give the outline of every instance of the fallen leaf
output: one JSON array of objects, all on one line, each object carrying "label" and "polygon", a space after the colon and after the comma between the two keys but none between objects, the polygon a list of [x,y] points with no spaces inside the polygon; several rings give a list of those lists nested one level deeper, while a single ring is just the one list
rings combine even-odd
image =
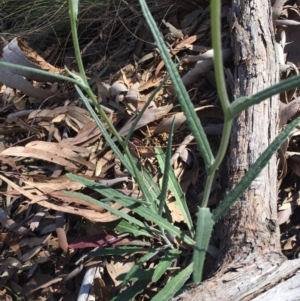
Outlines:
[{"label": "fallen leaf", "polygon": [[172,198],[167,201],[167,206],[169,210],[172,217],[172,219],[173,223],[178,222],[178,223],[182,222],[186,222],[185,221],[184,217],[181,211],[176,203],[174,198]]},{"label": "fallen leaf", "polygon": [[[146,110],[142,117],[139,121],[135,128],[135,130],[140,128],[152,122],[161,118],[167,114],[171,110],[173,106],[171,105],[166,105],[168,106],[163,106],[158,108],[150,109]],[[130,120],[132,121],[126,123],[119,132],[120,136],[125,137],[129,131],[134,120]]]},{"label": "fallen leaf", "polygon": [[116,287],[122,283],[122,281],[115,279],[121,274],[129,272],[134,265],[135,263],[135,255],[133,255],[125,259],[121,257],[117,256],[115,256],[111,261],[111,262],[106,264],[106,268],[108,273],[113,281]]},{"label": "fallen leaf", "polygon": [[[56,77],[44,75],[30,71],[0,65],[0,82],[12,88],[18,89],[27,95],[40,99],[45,99],[50,97],[54,100],[61,101],[65,97],[57,95],[57,92],[43,89],[34,86],[28,81],[25,78],[42,82],[50,82],[57,81]],[[3,48],[3,52],[2,61],[36,69],[49,71],[53,73],[59,73],[62,71],[49,64],[41,57],[20,40],[15,38]]]}]

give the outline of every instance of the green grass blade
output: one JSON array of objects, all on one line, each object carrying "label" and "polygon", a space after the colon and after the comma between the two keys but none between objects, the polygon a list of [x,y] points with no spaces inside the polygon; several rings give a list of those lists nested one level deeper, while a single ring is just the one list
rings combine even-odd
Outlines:
[{"label": "green grass blade", "polygon": [[114,141],[110,136],[107,131],[103,124],[100,120],[96,113],[91,106],[89,102],[85,96],[80,89],[76,86],[75,87],[77,91],[81,97],[88,110],[94,119],[94,120],[101,131],[102,135],[104,136],[105,140],[119,159],[124,166],[128,171],[135,179],[138,183],[141,190],[147,202],[151,205],[152,205],[153,201],[152,197],[148,190],[148,188],[142,180],[142,175],[140,171],[138,170],[136,166],[132,165],[137,163],[136,162],[133,157],[129,158],[128,157],[123,155]]},{"label": "green grass blade", "polygon": [[107,248],[99,249],[95,251],[88,253],[88,257],[107,256],[117,255],[121,255],[123,256],[129,253],[144,252],[149,252],[149,248],[133,247],[129,246],[131,247],[123,246],[125,247],[119,247]]},{"label": "green grass blade", "polygon": [[174,128],[174,124],[175,118],[173,118],[169,134],[167,146],[166,151],[165,165],[163,170],[163,175],[161,192],[159,196],[159,208],[158,213],[161,217],[162,216],[163,210],[166,204],[167,193],[168,189],[169,176],[170,164],[172,145],[172,139]]},{"label": "green grass blade", "polygon": [[69,178],[82,184],[89,188],[98,192],[106,197],[111,199],[125,207],[130,208],[134,212],[138,214],[146,220],[150,221],[165,229],[167,231],[171,233],[181,239],[186,243],[193,246],[195,243],[192,238],[191,238],[182,231],[181,231],[176,227],[164,219],[162,219],[159,215],[148,208],[136,202],[132,198],[128,197],[121,193],[110,188],[82,177],[75,175],[71,174],[67,174],[68,178]]},{"label": "green grass blade", "polygon": [[[67,195],[81,198],[81,199],[101,207],[117,216],[121,217],[129,222],[138,226],[146,231],[150,231],[155,233],[157,235],[161,232],[153,228],[148,227],[143,223],[139,220],[123,212],[112,207],[108,204],[100,201],[81,193],[69,191],[63,191],[63,193]],[[113,196],[110,200],[114,200]],[[112,192],[114,192],[113,188],[112,190],[111,188]]]},{"label": "green grass blade", "polygon": [[[151,268],[147,269],[139,269],[135,271],[136,272],[132,274],[130,278],[130,281],[134,281],[139,280],[146,279],[148,280],[148,284],[150,283],[154,273],[154,269],[150,269]],[[123,281],[127,275],[127,273],[122,273],[124,274],[120,274],[116,279],[116,280]]]},{"label": "green grass blade", "polygon": [[[95,119],[97,124],[104,132],[102,132],[105,137],[106,141],[113,150],[120,160],[122,164],[126,167],[130,174],[132,175],[142,191],[147,202],[151,205],[151,200],[150,196],[147,191],[147,188],[144,184],[141,178],[141,174],[137,168],[134,160],[129,151],[129,149],[122,138],[105,113],[102,109],[97,100],[93,92],[89,86],[87,80],[84,67],[82,61],[79,45],[77,30],[76,15],[76,10],[75,6],[72,6],[73,2],[69,0],[70,8],[70,17],[72,36],[76,59],[77,64],[80,72],[80,76],[73,74],[71,75],[80,81],[84,84],[86,93],[90,98],[113,135],[115,139],[116,139],[126,155],[127,156],[122,156],[118,150],[114,142],[110,137],[106,131],[104,127],[97,117],[97,115],[91,108],[87,100],[83,95],[78,87],[79,86],[75,86],[76,89],[83,98],[87,107],[88,107],[90,112]],[[152,207],[151,210],[155,210]]]},{"label": "green grass blade", "polygon": [[133,300],[134,297],[140,293],[146,288],[149,283],[149,279],[144,279],[133,283],[135,284],[123,291],[119,294],[118,295],[111,299],[111,301],[125,301]]},{"label": "green grass blade", "polygon": [[[146,200],[141,200],[133,198],[131,199],[136,201],[135,202],[142,204],[146,206],[148,206],[148,204],[144,201]],[[101,198],[101,202],[110,202],[113,200],[110,198]]]},{"label": "green grass blade", "polygon": [[145,0],[139,0],[142,10],[143,14],[152,33],[159,49],[161,54],[161,56],[164,61],[175,89],[179,102],[187,119],[188,126],[192,132],[198,147],[204,160],[207,171],[214,162],[214,158],[206,135],[204,131],[200,121],[195,111],[192,103],[179,75],[174,63],[173,63],[166,46],[163,40],[155,22],[146,4]]},{"label": "green grass blade", "polygon": [[181,253],[179,250],[174,249],[172,250],[168,250],[164,253],[166,254],[162,256],[157,266],[155,267],[153,276],[152,277],[152,282],[155,282],[159,280],[166,271],[169,267],[170,268],[173,262],[173,261],[177,259]]},{"label": "green grass blade", "polygon": [[193,263],[192,263],[180,272],[168,282],[162,290],[153,297],[151,301],[155,301],[170,300],[182,287],[189,278],[193,271]]},{"label": "green grass blade", "polygon": [[215,223],[212,217],[212,213],[211,213],[209,208],[200,208],[197,214],[196,243],[194,248],[193,259],[194,267],[196,267],[193,272],[193,277],[194,283],[198,284],[201,282],[203,269],[206,253],[209,243],[214,224]]},{"label": "green grass blade", "polygon": [[[180,186],[178,179],[175,174],[173,169],[170,165],[169,174],[169,190],[174,194],[175,200],[176,203],[183,215],[186,223],[189,229],[192,236],[193,237],[195,233],[195,232],[192,220],[186,201],[185,196]],[[165,154],[163,152],[160,148],[156,148],[157,159],[161,170],[164,170],[164,167],[166,160]]]},{"label": "green grass blade", "polygon": [[[160,194],[160,190],[158,185],[153,179],[149,172],[145,169],[144,168],[142,173],[143,175],[143,179],[145,184],[148,188],[147,192],[148,192],[152,195],[153,203],[152,202],[154,209],[155,207],[155,212],[159,212],[158,211],[159,200],[158,199]],[[171,219],[171,215],[170,217],[169,211],[165,211],[165,217],[169,222]]]},{"label": "green grass blade", "polygon": [[125,144],[127,145],[140,119],[142,118],[143,114],[146,110],[154,98],[155,96],[166,82],[168,80],[169,76],[166,76],[161,82],[155,89],[152,93],[147,101],[139,113],[136,117],[129,130],[125,140]]},{"label": "green grass blade", "polygon": [[[144,170],[141,166],[141,171],[137,170],[139,174],[139,179],[138,183],[140,188],[147,203],[154,212],[157,212],[156,208],[157,196],[159,195],[160,191],[158,185],[154,182],[152,178],[149,174],[145,168]],[[136,159],[132,157],[132,161],[138,166],[137,161]],[[138,168],[137,166],[136,169]]]},{"label": "green grass blade", "polygon": [[137,237],[141,236],[152,237],[153,235],[150,230],[146,230],[143,228],[147,228],[147,226],[142,228],[138,226],[135,224],[129,222],[124,219],[121,219],[116,221],[107,223],[103,223],[103,226],[116,231],[120,233],[120,234],[125,233],[130,233],[134,236]]},{"label": "green grass blade", "polygon": [[232,191],[227,194],[223,201],[221,201],[217,208],[212,211],[213,215],[213,219],[217,222],[245,191],[268,163],[271,158],[277,151],[289,135],[294,128],[300,121],[300,117],[298,117],[289,124],[286,127],[276,138],[249,169],[240,182],[236,184]]},{"label": "green grass blade", "polygon": [[137,262],[130,270],[130,271],[125,274],[125,277],[121,285],[123,287],[125,287],[129,281],[131,281],[133,277],[143,264],[145,263],[156,255],[157,255],[159,251],[160,251],[165,248],[159,248],[161,249],[149,250],[149,253],[140,258]]},{"label": "green grass blade", "polygon": [[293,76],[282,81],[251,96],[243,97],[236,99],[231,105],[231,118],[233,119],[243,111],[249,107],[253,105],[258,104],[264,100],[273,96],[280,93],[296,88],[300,86],[300,76]]},{"label": "green grass blade", "polygon": [[[158,201],[158,197],[160,193],[160,190],[158,184],[153,180],[151,175],[150,174],[147,170],[148,169],[143,168],[141,172],[142,177],[144,184],[147,188],[147,194],[148,192],[151,196],[151,199],[153,204],[157,205]],[[157,206],[154,207],[157,208]],[[155,210],[156,212],[158,211],[156,210]]]},{"label": "green grass blade", "polygon": [[25,66],[15,64],[2,61],[0,61],[0,66],[3,66],[9,68],[26,71],[42,75],[50,76],[57,79],[58,80],[62,80],[66,81],[71,82],[75,85],[77,85],[83,88],[86,88],[86,86],[80,81],[76,79],[59,74],[53,73],[47,71]]},{"label": "green grass blade", "polygon": [[132,175],[134,175],[134,172],[129,162],[126,158],[121,152],[116,144],[110,136],[107,131],[105,127],[100,120],[98,116],[94,110],[91,106],[88,100],[79,88],[75,85],[75,87],[86,107],[92,116],[94,120],[99,128],[105,140],[111,148],[115,154],[124,166],[129,172]]}]

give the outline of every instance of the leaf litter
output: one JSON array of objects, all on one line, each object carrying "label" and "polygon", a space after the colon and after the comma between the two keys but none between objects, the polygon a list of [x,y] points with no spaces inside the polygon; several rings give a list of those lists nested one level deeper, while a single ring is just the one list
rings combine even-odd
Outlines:
[{"label": "leaf litter", "polygon": [[[155,247],[161,247],[161,238],[151,236],[146,230],[135,226],[110,212],[79,197],[67,195],[64,191],[80,192],[102,201],[102,196],[67,178],[66,173],[73,173],[113,188],[141,202],[142,195],[115,155],[107,146],[100,131],[71,85],[59,82],[50,83],[48,78],[34,77],[30,74],[19,74],[15,70],[2,67],[2,76],[8,72],[8,78],[0,78],[2,102],[0,132],[1,189],[0,194],[1,205],[0,222],[2,230],[0,236],[1,260],[1,296],[26,298],[30,300],[76,300],[84,270],[95,265],[102,267],[94,279],[94,293],[103,296],[103,300],[109,300],[126,289],[121,287],[122,277],[136,265],[145,253]],[[166,75],[166,71],[150,35],[135,5],[122,3],[118,8],[112,6],[101,12],[104,19],[118,12],[120,19],[114,19],[112,35],[106,36],[104,29],[96,32],[95,17],[90,9],[92,30],[87,31],[90,41],[83,39],[83,54],[90,83],[101,105],[118,130],[121,136],[125,137],[136,116],[152,93]],[[177,1],[177,6],[171,8],[162,5],[162,9],[152,8],[174,60],[181,61],[178,69],[187,88],[213,148],[217,150],[222,127],[222,112],[219,106],[213,77],[207,2],[197,1],[188,4],[183,1]],[[167,82],[155,97],[136,127],[130,142],[130,152],[158,183],[161,175],[155,155],[155,146],[166,147],[171,122],[175,116],[175,130],[173,142],[171,163],[182,190],[186,194],[189,209],[193,214],[201,202],[205,177],[203,164],[186,124],[184,116],[178,107],[171,82]],[[279,178],[278,218],[281,226],[283,251],[288,258],[298,257],[299,244],[299,183],[300,169],[299,130],[297,127],[280,151],[278,156]],[[2,60],[9,62],[16,62],[9,52],[16,51],[25,66],[28,62],[38,68],[60,72],[65,64],[76,71],[76,63],[68,58],[73,54],[67,54],[63,65],[52,64],[59,51],[59,45],[44,46],[41,57],[23,40],[4,36],[5,44]],[[298,89],[281,95],[280,128],[298,115]],[[141,297],[136,296],[134,300],[149,300],[167,280],[184,262],[184,256],[189,256],[189,250],[179,240],[175,246],[183,250],[183,258],[174,260],[173,269],[168,270],[159,282],[149,284]],[[285,61],[284,49],[293,54],[293,44],[284,44],[281,25],[277,25],[278,39],[282,46],[283,64],[289,66],[281,77],[289,76],[299,70],[293,66],[300,64],[295,56],[291,56],[292,62]],[[184,219],[175,201],[173,194],[169,192],[167,203],[173,223],[185,228]],[[117,251],[119,246],[131,248],[138,247],[134,253],[124,253],[120,256],[112,255],[90,256],[91,252],[110,252],[110,247]],[[159,262],[158,254],[140,266],[140,278],[156,268]],[[300,11],[294,6],[285,6],[281,18],[291,17],[298,21]],[[135,216],[130,209],[108,199],[107,204],[112,208]],[[231,50],[224,48],[223,53],[230,84]],[[210,199],[211,206],[216,202],[218,191],[218,177]],[[211,244],[208,257],[216,258],[218,251],[217,245]],[[294,36],[299,32],[285,21],[290,36]],[[128,285],[133,287],[141,281],[137,278]],[[223,27],[225,38],[229,33],[229,27]],[[133,36],[135,20],[139,24]],[[130,47],[125,49],[126,37]],[[102,56],[93,55],[95,50]],[[165,0],[168,5],[174,1]],[[223,17],[227,9],[224,5]],[[14,78],[16,82],[6,80]],[[128,26],[118,26],[122,23]]]}]

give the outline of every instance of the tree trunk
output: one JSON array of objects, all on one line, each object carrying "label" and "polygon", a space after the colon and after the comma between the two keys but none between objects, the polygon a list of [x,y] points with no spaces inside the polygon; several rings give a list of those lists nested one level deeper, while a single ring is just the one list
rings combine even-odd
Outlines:
[{"label": "tree trunk", "polygon": [[[269,164],[261,173],[234,207],[230,209],[223,222],[221,239],[222,243],[221,250],[223,254],[222,263],[222,268],[229,268],[233,265],[248,265],[262,259],[265,264],[269,261],[271,265],[280,263],[282,259],[279,237],[279,228],[276,222],[277,218],[277,177],[276,158],[274,155]],[[256,93],[278,82],[279,78],[279,67],[276,54],[271,10],[265,1],[233,0],[229,23],[232,31],[232,46],[234,53],[234,98],[251,95]],[[276,96],[257,105],[251,107],[242,113],[234,122],[231,139],[227,170],[230,176],[228,187],[230,189],[239,182],[249,168],[260,156],[277,135],[278,131],[278,97]]]},{"label": "tree trunk", "polygon": [[[251,300],[262,292],[272,287],[282,279],[299,269],[300,264],[299,260],[295,261],[292,268],[281,253],[279,230],[277,219],[277,178],[276,157],[274,156],[268,165],[239,200],[235,206],[230,209],[221,223],[219,234],[221,243],[221,255],[218,261],[220,268],[216,275],[209,279],[192,291],[179,297],[180,300],[227,300]],[[253,94],[279,82],[279,67],[276,53],[272,17],[271,4],[266,1],[234,0],[228,15],[234,54],[234,98]],[[227,186],[229,190],[240,180],[250,167],[274,139],[278,131],[278,97],[276,96],[248,109],[239,116],[234,122],[230,145],[230,151],[227,162],[227,172],[230,178]]]}]

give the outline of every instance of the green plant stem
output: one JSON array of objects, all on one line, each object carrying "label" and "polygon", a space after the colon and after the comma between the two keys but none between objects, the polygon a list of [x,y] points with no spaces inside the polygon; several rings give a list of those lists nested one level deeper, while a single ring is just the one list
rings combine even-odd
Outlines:
[{"label": "green plant stem", "polygon": [[220,165],[226,154],[227,149],[230,137],[232,125],[232,120],[229,120],[224,122],[224,123],[220,145],[217,155],[213,164],[211,168],[207,173],[207,179],[205,185],[201,207],[207,207],[208,202],[214,177],[217,170]]},{"label": "green plant stem", "polygon": [[228,98],[225,79],[223,69],[222,47],[221,34],[221,4],[219,0],[211,0],[211,27],[212,45],[214,52],[214,68],[217,88],[218,94],[224,115],[224,123],[220,145],[217,155],[211,167],[207,171],[207,179],[204,190],[203,198],[202,202],[201,207],[207,207],[208,202],[214,177],[216,172],[225,156],[227,149],[230,137],[232,126],[231,109],[231,105]]},{"label": "green plant stem", "polygon": [[119,134],[115,128],[111,123],[109,119],[97,101],[95,96],[90,88],[89,87],[86,91],[88,95],[95,105],[100,115],[104,120],[104,121],[108,126],[113,135],[117,140],[120,145],[124,151],[130,163],[131,168],[132,168],[131,172],[135,180],[139,186],[142,191],[147,203],[150,207],[149,208],[154,212],[156,212],[154,208],[154,206],[150,199],[146,196],[148,196],[147,191],[148,187],[145,186],[143,181],[138,170],[134,161],[131,155],[128,147],[124,142]]},{"label": "green plant stem", "polygon": [[57,79],[71,82],[81,87],[81,88],[85,88],[84,84],[73,78],[59,74],[55,73],[53,73],[43,70],[33,68],[10,63],[4,61],[0,61],[0,66],[2,66],[20,70],[22,70],[39,74],[43,75],[50,76]]},{"label": "green plant stem", "polygon": [[211,14],[211,36],[212,40],[213,56],[215,76],[218,95],[219,96],[224,115],[228,115],[230,112],[230,103],[228,98],[225,80],[223,69],[222,46],[221,35],[221,0],[211,0],[211,6],[210,10]]},{"label": "green plant stem", "polygon": [[71,30],[73,42],[75,53],[76,60],[79,70],[80,75],[83,82],[86,86],[87,88],[89,87],[87,79],[85,73],[84,65],[83,65],[79,44],[77,29],[77,23],[78,5],[78,1],[69,0],[69,10],[70,14]]},{"label": "green plant stem", "polygon": [[[124,151],[129,161],[132,168],[132,174],[135,180],[138,184],[142,191],[148,203],[151,204],[150,209],[155,210],[151,202],[147,196],[147,189],[141,179],[139,175],[140,175],[138,170],[131,156],[128,146],[124,142],[118,132],[113,125],[99,104],[94,94],[89,85],[85,74],[85,70],[83,64],[80,51],[79,46],[77,31],[77,19],[78,7],[73,3],[77,1],[69,0],[70,15],[71,25],[71,29],[75,54],[76,59],[80,73],[80,78],[86,92],[91,100],[98,111],[101,117],[107,125],[109,129],[120,145]],[[75,77],[79,80],[78,76]]]},{"label": "green plant stem", "polygon": [[75,53],[76,60],[80,74],[81,79],[84,85],[85,90],[89,97],[92,101],[94,105],[97,109],[100,115],[108,126],[113,135],[124,150],[125,151],[127,149],[121,137],[99,104],[95,96],[88,83],[80,51],[77,30],[77,19],[78,7],[73,4],[79,2],[77,1],[69,0],[70,15],[71,27],[72,36]]},{"label": "green plant stem", "polygon": [[205,184],[204,190],[203,197],[201,205],[203,208],[207,207],[211,190],[212,185],[215,174],[215,172],[211,172],[210,174],[207,174],[207,178]]},{"label": "green plant stem", "polygon": [[[71,27],[72,36],[75,53],[76,60],[80,74],[81,79],[85,87],[85,90],[89,97],[92,101],[94,105],[97,109],[100,115],[108,126],[113,135],[126,153],[127,148],[123,141],[121,137],[99,104],[95,96],[88,83],[80,51],[77,30],[77,17],[78,7],[74,7],[74,2],[79,2],[77,1],[69,0]],[[125,154],[129,155],[129,151]]]},{"label": "green plant stem", "polygon": [[[80,76],[82,81],[85,86],[85,90],[89,97],[92,101],[94,105],[97,109],[101,117],[107,125],[109,129],[118,142],[125,152],[129,159],[131,158],[129,151],[118,132],[112,124],[107,116],[99,104],[95,96],[88,83],[85,73],[84,65],[83,64],[79,47],[79,43],[77,31],[77,19],[78,7],[75,7],[73,1],[69,0],[70,16],[71,25],[71,29],[76,60],[79,68]],[[137,174],[134,175],[137,177]]]},{"label": "green plant stem", "polygon": [[[124,141],[103,110],[97,100],[87,81],[79,47],[77,31],[77,19],[78,7],[75,7],[73,1],[69,0],[71,27],[74,48],[75,50],[75,55],[80,73],[80,79],[76,76],[79,80],[81,79],[83,87],[91,100],[98,111],[101,117],[107,125],[109,129],[120,145],[124,151],[126,156],[129,161],[132,168],[132,175],[142,191],[147,203],[150,205],[149,209],[156,213],[154,205],[151,201],[148,196],[148,189],[140,176],[140,173],[130,153],[128,146]],[[172,245],[166,236],[164,229],[160,227],[161,231],[161,235],[167,245],[172,246]]]}]

